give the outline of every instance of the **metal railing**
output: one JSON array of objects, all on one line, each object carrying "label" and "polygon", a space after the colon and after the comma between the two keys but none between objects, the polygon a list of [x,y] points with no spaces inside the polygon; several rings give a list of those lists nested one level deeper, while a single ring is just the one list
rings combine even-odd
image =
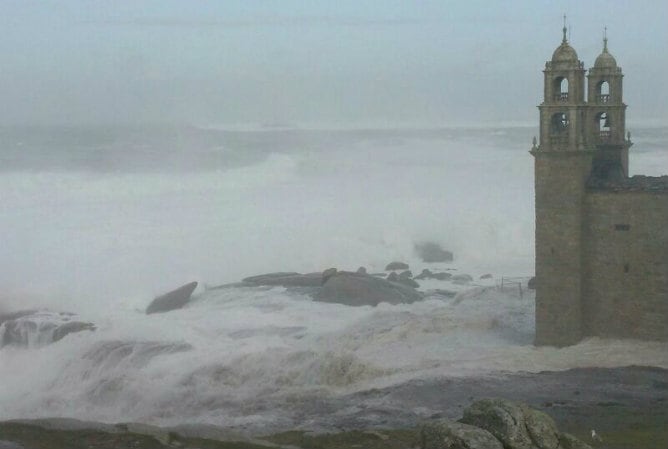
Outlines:
[{"label": "metal railing", "polygon": [[610,98],[611,98],[609,94],[600,94],[596,96],[597,103],[601,104],[605,104],[609,102],[610,102]]}]

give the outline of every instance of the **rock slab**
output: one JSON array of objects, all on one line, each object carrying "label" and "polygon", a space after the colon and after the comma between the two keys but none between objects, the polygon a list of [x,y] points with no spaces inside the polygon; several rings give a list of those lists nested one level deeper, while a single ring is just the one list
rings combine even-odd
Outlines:
[{"label": "rock slab", "polygon": [[163,295],[156,297],[146,309],[146,314],[161,313],[183,308],[190,300],[192,294],[198,284],[197,282],[191,282]]},{"label": "rock slab", "polygon": [[483,429],[474,426],[443,419],[430,422],[422,426],[420,430],[420,439],[421,449],[504,449],[502,443],[489,432]]},{"label": "rock slab", "polygon": [[417,301],[423,298],[421,293],[410,287],[397,282],[393,282],[372,276],[347,272],[339,272],[329,277],[320,290],[313,298],[318,301],[337,303],[353,306],[359,306],[368,305],[375,306],[382,302],[386,302],[391,304],[410,303]]},{"label": "rock slab", "polygon": [[484,399],[473,403],[464,411],[464,415],[460,422],[478,427],[486,430],[503,443],[503,447],[507,449],[566,449],[567,447],[581,449],[588,449],[587,445],[569,435],[560,434],[553,419],[545,413],[530,408],[524,404],[502,399]]}]

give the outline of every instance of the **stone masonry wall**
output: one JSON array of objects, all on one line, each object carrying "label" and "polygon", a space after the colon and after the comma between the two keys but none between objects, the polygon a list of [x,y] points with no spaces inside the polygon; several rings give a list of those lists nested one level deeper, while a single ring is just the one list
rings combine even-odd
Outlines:
[{"label": "stone masonry wall", "polygon": [[668,192],[588,192],[584,201],[583,246],[583,331],[585,335],[656,340],[668,340]]},{"label": "stone masonry wall", "polygon": [[545,152],[535,151],[536,237],[536,345],[564,346],[576,343],[582,338],[582,307],[581,303],[582,255],[582,242],[581,233],[583,218],[583,204],[585,193],[585,181],[591,169],[591,153],[576,151],[559,151]]}]

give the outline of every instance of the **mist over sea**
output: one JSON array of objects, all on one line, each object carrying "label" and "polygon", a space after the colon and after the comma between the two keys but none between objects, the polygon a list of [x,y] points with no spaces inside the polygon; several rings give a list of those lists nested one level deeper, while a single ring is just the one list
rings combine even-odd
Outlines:
[{"label": "mist over sea", "polygon": [[[482,127],[427,129],[349,129],[146,127],[88,127],[0,127],[0,313],[35,308],[72,312],[97,326],[97,331],[72,334],[52,344],[0,348],[0,419],[57,416],[113,422],[138,421],[164,425],[188,422],[247,428],[295,427],[281,413],[282,404],[310,404],[322,398],[442,376],[495,375],[508,372],[554,370],[585,366],[655,365],[668,368],[668,349],[664,343],[591,339],[565,349],[533,348],[533,293],[495,289],[502,277],[532,277],[534,259],[533,160],[529,153],[534,127]],[[460,292],[453,298],[430,298],[413,304],[354,307],[314,302],[310,297],[279,288],[206,289],[253,275],[277,271],[318,272],[330,267],[379,272],[392,260],[406,261],[416,274],[426,267],[470,274],[475,282],[465,287],[429,280],[422,288],[453,288]],[[668,166],[668,128],[634,128],[630,174],[662,175]],[[201,282],[193,303],[183,310],[148,316],[143,311],[153,297],[193,280]],[[450,264],[423,264],[413,251],[415,242],[434,241],[456,255]]]}]

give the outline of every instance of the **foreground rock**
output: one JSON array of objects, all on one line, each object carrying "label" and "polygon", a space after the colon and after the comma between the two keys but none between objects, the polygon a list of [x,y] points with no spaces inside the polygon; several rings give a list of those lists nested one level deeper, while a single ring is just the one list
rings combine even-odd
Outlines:
[{"label": "foreground rock", "polygon": [[391,304],[410,303],[423,299],[422,294],[415,289],[398,282],[394,282],[363,274],[344,272],[339,272],[329,277],[320,290],[315,294],[314,299],[318,301],[338,303],[353,306],[359,306],[368,305],[375,306],[382,302],[386,302]]},{"label": "foreground rock", "polygon": [[522,404],[503,399],[484,399],[474,403],[464,411],[464,416],[460,422],[481,428],[487,431],[500,441],[505,449],[563,449],[567,448],[590,449],[589,446],[570,436],[562,436],[558,431],[554,420],[546,414]]},{"label": "foreground rock", "polygon": [[92,323],[77,320],[76,314],[65,312],[54,312],[46,310],[31,310],[11,313],[0,316],[0,347],[11,345],[25,347],[41,347],[63,339],[70,334],[85,331],[94,331],[97,327]]},{"label": "foreground rock", "polygon": [[420,431],[420,447],[423,449],[504,449],[503,444],[490,433],[483,429],[473,426],[448,420],[440,420],[426,423]]},{"label": "foreground rock", "polygon": [[423,242],[421,243],[415,244],[414,249],[418,256],[426,263],[432,263],[453,262],[453,253],[449,251],[442,249],[439,244],[432,242]]},{"label": "foreground rock", "polygon": [[156,297],[146,309],[146,314],[161,313],[182,308],[189,302],[192,294],[198,284],[197,282],[191,282],[163,295]]}]

